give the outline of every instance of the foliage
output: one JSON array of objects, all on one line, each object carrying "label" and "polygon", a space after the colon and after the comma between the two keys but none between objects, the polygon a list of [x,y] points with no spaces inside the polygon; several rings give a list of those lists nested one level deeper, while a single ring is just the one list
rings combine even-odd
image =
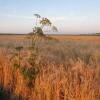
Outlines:
[{"label": "foliage", "polygon": [[14,66],[16,70],[19,68],[19,64],[15,63],[14,62]]},{"label": "foliage", "polygon": [[59,31],[58,30],[56,26],[52,26],[52,30],[55,32]]},{"label": "foliage", "polygon": [[25,80],[27,77],[27,70],[25,65],[23,68],[22,66],[22,70],[21,68],[22,72],[22,74]]},{"label": "foliage", "polygon": [[40,18],[42,17],[38,14],[34,14],[34,16],[38,17],[36,18]]},{"label": "foliage", "polygon": [[51,26],[52,23],[51,22],[48,18],[44,18],[44,16],[40,21],[40,25],[41,23],[42,27],[47,26]]},{"label": "foliage", "polygon": [[[36,63],[35,63],[38,52],[37,53],[38,49],[34,47],[34,46],[33,44],[30,50],[29,48],[30,54],[30,55],[28,59],[27,60],[27,64],[28,62],[30,67],[28,68],[27,69],[27,65],[22,65],[23,60],[24,62],[24,57],[21,57],[21,52],[23,49],[23,47],[19,46],[15,48],[16,51],[13,55],[12,59],[14,68],[15,68],[15,72],[18,68],[20,70],[21,68],[21,73],[23,77],[26,81],[27,78],[29,80],[28,83],[29,88],[30,87],[34,87],[35,85],[35,80],[39,72],[39,67],[37,67]],[[33,82],[34,79],[34,84]]]},{"label": "foliage", "polygon": [[19,47],[15,47],[16,52],[14,52],[10,60],[13,61],[13,65],[16,70],[19,68],[20,68],[22,58],[21,57],[21,50],[24,48],[21,46],[17,46]]},{"label": "foliage", "polygon": [[42,27],[34,27],[33,30],[33,34],[35,34],[39,36],[44,36],[43,32],[41,28]]},{"label": "foliage", "polygon": [[[51,22],[48,18],[42,17],[38,14],[34,14],[34,15],[36,18],[36,23],[33,29],[33,34],[39,35],[41,35],[39,36],[44,35],[43,30],[44,27],[47,26],[51,26],[53,31],[58,31],[57,27],[53,26]],[[38,22],[39,19],[39,24]]]}]

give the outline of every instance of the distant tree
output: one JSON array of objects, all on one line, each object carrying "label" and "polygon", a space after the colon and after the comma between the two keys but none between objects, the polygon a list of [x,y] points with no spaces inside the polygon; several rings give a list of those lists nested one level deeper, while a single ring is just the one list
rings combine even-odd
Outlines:
[{"label": "distant tree", "polygon": [[36,22],[33,28],[33,32],[28,35],[30,35],[29,38],[31,38],[32,44],[32,46],[35,46],[35,42],[40,38],[37,37],[44,36],[45,36],[43,31],[45,26],[49,27],[47,26],[51,27],[51,28],[54,32],[59,30],[57,28],[57,27],[53,25],[49,19],[44,17],[42,17],[38,14],[34,14],[34,15],[36,18]]},{"label": "distant tree", "polygon": [[[44,36],[43,29],[45,26],[49,26],[52,27],[53,32],[54,31],[58,31],[57,27],[53,26],[51,22],[48,18],[42,17],[38,14],[34,14],[34,15],[36,18],[36,24],[33,29],[33,34],[35,35]],[[39,24],[38,22],[39,20]]]}]

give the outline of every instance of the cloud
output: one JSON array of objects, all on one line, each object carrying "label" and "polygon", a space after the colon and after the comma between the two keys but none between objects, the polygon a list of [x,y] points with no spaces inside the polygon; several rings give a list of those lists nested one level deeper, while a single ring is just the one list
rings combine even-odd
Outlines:
[{"label": "cloud", "polygon": [[[0,15],[1,16],[12,18],[19,18],[23,19],[21,18],[26,19],[34,19],[36,17],[32,16],[34,17],[30,16],[26,16],[20,15],[11,14],[8,14],[4,15]],[[50,20],[55,21],[63,21],[68,19],[68,17],[48,17]]]},{"label": "cloud", "polygon": [[50,17],[48,18],[54,21],[59,21],[66,20],[68,18],[64,17]]},{"label": "cloud", "polygon": [[26,16],[16,15],[9,14],[5,16],[8,16],[6,17],[18,18],[31,19],[35,18],[30,16]]},{"label": "cloud", "polygon": [[[92,21],[96,19],[94,18],[90,18],[87,16],[59,16],[57,17],[48,17],[48,20],[49,18],[52,22],[56,23],[60,23],[64,24],[65,22],[69,23],[67,22],[74,23],[84,23],[85,21],[85,24],[87,20],[87,22],[92,20]],[[34,20],[35,18],[35,16],[27,16],[23,15],[9,14],[3,14],[5,15],[0,15],[2,17],[12,18],[21,19],[28,20],[26,19],[30,20]]]}]

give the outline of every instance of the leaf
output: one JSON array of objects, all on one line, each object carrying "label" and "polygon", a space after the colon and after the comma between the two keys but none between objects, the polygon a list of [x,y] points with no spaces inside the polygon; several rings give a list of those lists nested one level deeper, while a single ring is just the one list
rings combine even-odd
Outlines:
[{"label": "leaf", "polygon": [[34,14],[34,16],[38,17],[36,18],[40,18],[42,17],[38,14]]},{"label": "leaf", "polygon": [[51,26],[52,23],[51,22],[48,18],[44,18],[44,16],[41,21],[40,19],[40,24],[46,26]]},{"label": "leaf", "polygon": [[52,26],[52,30],[56,32],[58,31],[57,27],[56,26]]},{"label": "leaf", "polygon": [[27,76],[27,70],[25,65],[22,69],[22,74],[24,78],[25,80]]}]

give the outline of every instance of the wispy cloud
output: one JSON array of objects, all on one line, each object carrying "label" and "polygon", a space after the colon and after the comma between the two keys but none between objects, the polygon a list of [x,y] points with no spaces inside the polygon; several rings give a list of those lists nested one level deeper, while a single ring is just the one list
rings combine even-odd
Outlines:
[{"label": "wispy cloud", "polygon": [[4,15],[0,15],[2,17],[14,18],[23,19],[34,19],[34,17],[30,16],[19,15],[11,14],[2,14]]},{"label": "wispy cloud", "polygon": [[66,20],[68,18],[64,17],[48,17],[52,20],[55,21],[59,21]]},{"label": "wispy cloud", "polygon": [[[88,19],[88,21],[95,18],[96,17],[88,18],[89,17],[87,16],[60,16],[56,17],[48,17],[51,21],[58,22],[59,22],[72,21],[70,22],[74,21],[72,22],[79,21],[81,22],[87,20]],[[9,14],[3,14],[5,15],[0,15],[2,17],[14,18],[21,19],[25,19],[34,20],[35,18],[35,16],[27,16],[23,15]],[[98,18],[99,18],[99,17],[98,16]]]},{"label": "wispy cloud", "polygon": [[[6,14],[8,15],[0,15],[1,16],[13,18],[19,18],[23,19],[21,18],[26,19],[34,19],[36,17],[32,16],[34,17],[30,16],[26,16],[20,15],[10,14]],[[51,20],[54,21],[62,21],[67,19],[67,17],[47,17]]]},{"label": "wispy cloud", "polygon": [[7,16],[6,14],[7,17],[18,18],[31,19],[33,19],[35,17],[27,16],[15,15],[8,14]]}]

